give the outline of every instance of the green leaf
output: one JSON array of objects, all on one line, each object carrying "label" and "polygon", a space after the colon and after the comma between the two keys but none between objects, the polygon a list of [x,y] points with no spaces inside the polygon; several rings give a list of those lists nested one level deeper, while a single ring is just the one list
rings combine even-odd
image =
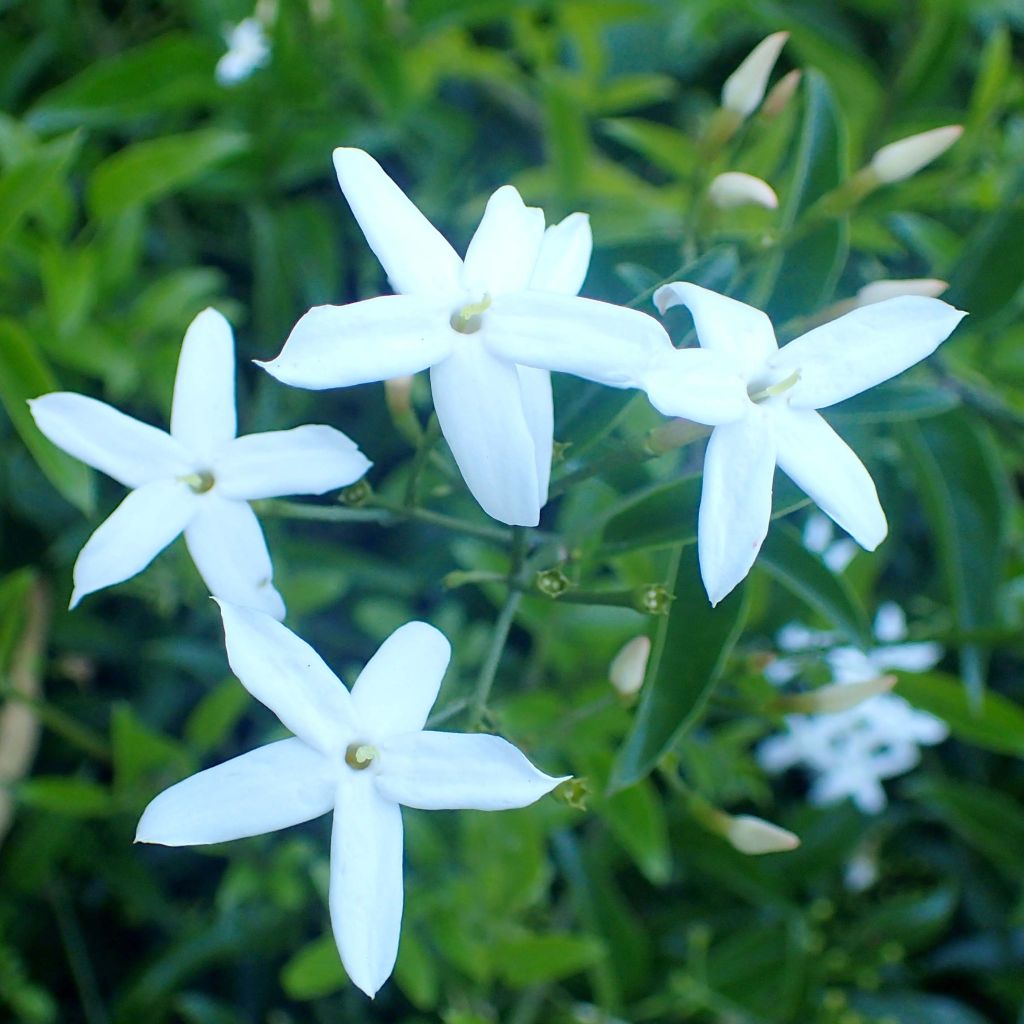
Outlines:
[{"label": "green leaf", "polygon": [[0,243],[4,242],[20,223],[22,219],[50,199],[52,191],[64,181],[68,170],[80,148],[80,138],[76,133],[51,143],[16,164],[0,176]]},{"label": "green leaf", "polygon": [[790,525],[779,523],[771,529],[761,549],[757,564],[796,596],[805,602],[812,611],[819,612],[829,618],[857,645],[867,648],[871,643],[871,628],[866,611],[855,592],[844,577],[833,574],[818,556],[810,552],[804,547],[800,533]]},{"label": "green leaf", "polygon": [[297,1000],[310,1000],[329,995],[343,988],[348,979],[340,960],[336,944],[332,935],[328,933],[299,949],[283,967],[280,978],[283,989],[290,998]]},{"label": "green leaf", "polygon": [[94,478],[90,469],[57,448],[40,433],[30,413],[27,401],[58,389],[57,381],[40,356],[32,339],[20,325],[11,319],[0,320],[0,401],[29,451],[45,476],[70,503],[87,515],[91,515],[95,508]]},{"label": "green leaf", "polygon": [[632,726],[617,756],[609,784],[613,792],[627,787],[646,776],[697,719],[720,676],[746,619],[745,588],[740,587],[712,609],[699,578],[696,548],[691,545],[680,550],[669,577],[669,589],[676,595],[669,614],[659,620],[643,690]]},{"label": "green leaf", "polygon": [[953,735],[959,739],[994,752],[1024,758],[1024,708],[995,692],[987,691],[980,702],[973,701],[959,679],[938,672],[916,673],[896,672],[898,680],[895,692],[915,706],[940,718],[948,724]]},{"label": "green leaf", "polygon": [[671,874],[672,862],[669,836],[663,807],[653,786],[645,779],[613,794],[596,806],[597,812],[649,881],[657,886],[666,884]]},{"label": "green leaf", "polygon": [[191,768],[187,755],[178,743],[151,730],[142,723],[129,705],[122,703],[114,707],[111,724],[111,736],[116,788],[120,789],[134,787],[149,776],[162,777],[168,784],[187,774]]},{"label": "green leaf", "polygon": [[[965,632],[993,626],[998,620],[998,589],[1003,577],[1009,494],[1010,490],[991,438],[965,410],[958,410],[938,417],[900,425],[898,429],[938,550],[939,560],[959,628]],[[960,646],[960,670],[969,692],[978,700],[984,685],[987,653],[979,644],[970,643]]]},{"label": "green leaf", "polygon": [[96,218],[107,218],[130,208],[152,202],[184,187],[198,178],[219,162],[244,150],[249,138],[243,133],[214,128],[206,128],[177,135],[170,135],[138,143],[120,151],[103,161],[95,170],[88,186],[88,206]]},{"label": "green leaf", "polygon": [[503,937],[494,944],[493,956],[499,975],[510,985],[523,986],[561,979],[580,972],[593,964],[605,954],[602,944],[592,936],[554,933],[538,934],[518,930],[514,933]]},{"label": "green leaf", "polygon": [[42,810],[71,817],[86,818],[106,816],[114,809],[112,797],[105,787],[89,780],[56,776],[37,776],[18,785],[16,793],[22,803]]},{"label": "green leaf", "polygon": [[200,754],[210,752],[223,743],[249,706],[249,696],[245,689],[233,678],[228,678],[202,697],[186,720],[184,732],[188,745]]},{"label": "green leaf", "polygon": [[931,385],[902,381],[895,381],[872,388],[829,410],[830,419],[841,422],[845,420],[861,423],[885,423],[926,418],[950,411],[959,405],[959,398],[949,390]]}]

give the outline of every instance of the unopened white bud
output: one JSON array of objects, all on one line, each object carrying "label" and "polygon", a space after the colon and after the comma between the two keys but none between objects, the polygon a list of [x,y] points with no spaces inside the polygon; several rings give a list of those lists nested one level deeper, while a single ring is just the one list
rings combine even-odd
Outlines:
[{"label": "unopened white bud", "polygon": [[884,146],[875,153],[869,165],[880,183],[886,184],[901,181],[911,176],[941,155],[961,137],[964,128],[959,125],[950,125],[913,135]]},{"label": "unopened white bud", "polygon": [[731,816],[723,835],[730,844],[741,853],[753,855],[790,851],[800,846],[800,840],[796,835],[789,831],[755,816],[747,815]]},{"label": "unopened white bud", "polygon": [[711,183],[708,190],[708,197],[713,204],[720,208],[731,208],[751,204],[759,205],[771,209],[778,208],[778,198],[775,192],[767,182],[752,175],[741,172],[726,172],[717,176]]},{"label": "unopened white bud", "polygon": [[892,675],[882,675],[875,679],[860,682],[828,684],[808,693],[782,696],[777,703],[788,713],[793,712],[815,714],[825,714],[841,712],[854,707],[873,697],[891,690],[896,684],[896,677]]},{"label": "unopened white bud", "polygon": [[945,292],[949,287],[948,282],[937,279],[904,279],[900,280],[879,280],[868,284],[859,289],[856,295],[856,306],[864,306],[902,296],[914,296],[937,297]]},{"label": "unopened white bud", "polygon": [[761,108],[761,117],[772,118],[779,116],[784,110],[792,98],[802,78],[802,69],[794,69],[787,73],[769,90]]},{"label": "unopened white bud", "polygon": [[749,116],[758,106],[764,97],[769,76],[790,33],[784,31],[775,33],[762,40],[729,77],[724,84],[721,96],[722,107],[744,117]]},{"label": "unopened white bud", "polygon": [[627,642],[612,660],[609,669],[609,679],[617,691],[624,696],[631,696],[639,691],[643,684],[651,647],[651,640],[646,636],[640,635]]}]

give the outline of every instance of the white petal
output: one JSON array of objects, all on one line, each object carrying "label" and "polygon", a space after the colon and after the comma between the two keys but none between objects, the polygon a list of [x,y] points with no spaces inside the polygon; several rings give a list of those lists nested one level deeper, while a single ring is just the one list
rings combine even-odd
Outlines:
[{"label": "white petal", "polygon": [[734,362],[718,351],[706,349],[670,349],[648,372],[645,390],[652,405],[664,415],[678,417],[709,425],[733,422],[745,417],[752,408],[744,379],[737,373]]},{"label": "white petal", "polygon": [[431,296],[456,294],[460,287],[462,262],[451,246],[369,154],[354,148],[334,149],[333,159],[339,183],[368,242],[387,274],[393,289],[399,293]]},{"label": "white petal", "polygon": [[902,296],[864,306],[807,333],[784,346],[772,360],[771,365],[781,371],[798,371],[801,377],[786,394],[793,408],[823,408],[844,400],[895,376],[931,354],[949,335],[966,314],[941,300],[918,296]]},{"label": "white petal", "polygon": [[740,301],[691,283],[677,282],[660,287],[654,294],[654,302],[663,315],[668,308],[681,304],[687,307],[693,318],[698,339],[702,347],[720,352],[732,359],[738,370],[748,381],[777,350],[777,343],[771,322],[765,313]]},{"label": "white petal", "polygon": [[829,516],[867,550],[874,550],[887,535],[887,524],[870,474],[856,455],[818,413],[808,410],[796,410],[780,407],[772,410],[778,447],[778,466]]},{"label": "white petal", "polygon": [[236,429],[234,340],[229,322],[216,310],[208,307],[196,317],[187,329],[179,357],[175,381],[171,417],[171,434],[188,450],[207,460],[225,442],[235,437]]},{"label": "white petal", "polygon": [[427,731],[396,738],[381,745],[379,767],[375,779],[378,790],[386,798],[411,807],[428,810],[453,809],[501,810],[527,806],[549,792],[565,778],[550,777],[536,769],[516,747],[500,737],[483,734],[461,734]]},{"label": "white petal", "polygon": [[55,392],[30,401],[29,405],[37,426],[50,441],[76,458],[127,486],[134,488],[158,479],[182,475],[192,471],[191,461],[187,452],[167,433],[124,414],[104,403],[82,395],[66,392]]},{"label": "white petal", "polygon": [[775,463],[775,442],[770,422],[762,409],[756,408],[743,420],[715,427],[707,446],[698,521],[698,552],[702,578],[712,605],[717,604],[746,577],[766,536],[770,521],[772,488]]},{"label": "white petal", "polygon": [[243,501],[231,500],[211,492],[197,501],[197,512],[185,529],[185,538],[193,562],[213,596],[239,606],[259,610],[278,619],[284,619],[286,607],[272,583],[273,569],[263,533],[258,520],[250,507]]},{"label": "white petal", "polygon": [[335,802],[336,771],[325,757],[299,739],[291,738],[263,746],[187,778],[159,794],[146,808],[137,828],[136,841],[174,846],[216,843],[262,834],[313,819],[329,811]]},{"label": "white petal", "polygon": [[530,282],[530,288],[568,295],[577,295],[581,289],[589,267],[593,245],[592,233],[588,215],[578,212],[569,215],[558,224],[549,226],[544,233],[539,253]]},{"label": "white petal", "polygon": [[343,306],[321,306],[310,309],[293,328],[280,354],[269,362],[256,362],[274,377],[288,385],[316,390],[348,386],[411,374],[426,368],[447,357],[458,337],[450,325],[451,303],[409,295],[379,297]]},{"label": "white petal", "polygon": [[770,185],[762,179],[746,173],[730,171],[717,175],[708,187],[708,197],[712,204],[720,208],[727,209],[748,205],[759,205],[768,209],[777,209],[779,204],[777,195]]},{"label": "white petal", "polygon": [[547,502],[552,462],[554,414],[550,372],[520,365],[516,367],[519,379],[524,414],[534,446],[538,491],[541,508]]},{"label": "white petal", "polygon": [[291,429],[243,436],[232,441],[223,448],[213,468],[218,490],[228,497],[248,500],[297,494],[321,494],[350,484],[362,477],[372,464],[359,450],[356,444],[343,433],[329,426],[310,424]]},{"label": "white petal", "polygon": [[349,692],[311,647],[280,623],[264,613],[219,602],[223,619],[228,660],[233,672],[253,696],[275,713],[285,726],[311,746],[330,756],[345,750],[348,744],[360,738]]},{"label": "white petal", "polygon": [[614,387],[641,387],[652,365],[673,346],[658,321],[644,313],[596,300],[533,290],[497,297],[485,315],[482,336],[490,352],[513,362],[544,369],[565,372]]},{"label": "white petal", "polygon": [[388,637],[366,665],[352,688],[352,701],[362,727],[366,729],[368,739],[375,741],[390,736],[421,730],[435,701],[451,655],[451,647],[443,633],[426,623],[414,621],[400,627]]},{"label": "white petal", "polygon": [[742,117],[746,117],[756,109],[764,96],[771,72],[785,43],[789,36],[789,32],[781,31],[772,34],[762,40],[733,72],[723,85],[721,100],[723,108],[736,112]]},{"label": "white petal", "polygon": [[333,932],[343,964],[352,982],[372,998],[391,974],[397,956],[403,905],[403,834],[401,812],[398,805],[381,797],[374,786],[370,772],[352,772],[338,787],[332,836],[329,902]]},{"label": "white petal", "polygon": [[544,234],[544,216],[542,210],[526,206],[514,186],[506,185],[494,192],[488,202],[482,219],[467,249],[463,274],[463,286],[472,293],[487,293],[493,296],[506,292],[519,291],[527,287],[534,270]]},{"label": "white petal", "polygon": [[153,558],[179,535],[195,512],[197,497],[186,485],[172,480],[156,480],[131,491],[115,510],[94,532],[80,553],[74,567],[74,586],[70,607],[75,607],[84,596],[103,588],[127,580],[145,568]]},{"label": "white petal", "polygon": [[470,491],[488,515],[510,525],[536,526],[539,520],[540,502],[534,445],[525,416],[518,374],[514,365],[491,355],[474,337],[461,344],[447,360],[432,367],[430,375],[434,404],[441,428]]}]

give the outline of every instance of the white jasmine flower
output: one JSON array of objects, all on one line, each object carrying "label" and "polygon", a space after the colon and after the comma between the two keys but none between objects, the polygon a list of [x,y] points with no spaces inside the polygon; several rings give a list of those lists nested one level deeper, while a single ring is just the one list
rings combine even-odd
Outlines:
[{"label": "white jasmine flower", "polygon": [[728,78],[724,84],[721,96],[722,107],[745,118],[755,110],[764,97],[769,77],[783,47],[789,36],[789,32],[781,31],[770,35],[760,42]]},{"label": "white jasmine flower", "polygon": [[247,78],[257,69],[266,64],[270,54],[270,48],[261,22],[256,18],[250,17],[227,29],[223,35],[229,50],[218,61],[215,70],[215,77],[219,84],[227,86],[233,85]]},{"label": "white jasmine flower", "polygon": [[248,501],[291,494],[319,494],[355,482],[371,465],[349,438],[327,425],[308,425],[236,438],[234,343],[229,323],[212,307],[197,315],[186,332],[178,362],[169,433],[125,415],[103,402],[78,394],[62,392],[45,395],[28,403],[39,428],[55,445],[133,490],[88,540],[75,563],[72,608],[86,595],[134,576],[182,532],[195,565],[212,594],[241,605],[255,607],[283,619],[285,608],[272,582],[273,569],[259,523]]},{"label": "white jasmine flower", "polygon": [[952,146],[963,135],[962,125],[949,125],[906,137],[882,147],[872,157],[868,166],[880,184],[890,184],[906,179],[936,159]]},{"label": "white jasmine flower", "polygon": [[411,622],[396,630],[374,655],[349,691],[311,648],[282,625],[262,613],[221,604],[230,667],[251,694],[273,711],[296,736],[266,745],[194,775],[164,791],[148,805],[139,823],[136,841],[175,846],[217,843],[285,828],[333,811],[329,899],[331,922],[343,964],[352,982],[371,998],[391,974],[397,954],[403,903],[403,831],[400,805],[422,809],[508,809],[531,804],[563,780],[542,774],[514,746],[494,735],[432,732],[423,728],[450,658],[450,644],[438,630],[422,622]]},{"label": "white jasmine flower", "polygon": [[[816,411],[851,397],[898,374],[933,352],[966,314],[937,299],[906,296],[860,308],[814,329],[779,349],[769,317],[751,306],[692,284],[679,282],[660,287],[653,298],[661,312],[681,303],[692,313],[700,345],[717,359],[722,381],[716,393],[730,398],[713,410],[719,418],[700,421],[716,424],[707,447],[698,528],[698,548],[702,577],[712,604],[719,602],[749,573],[770,523],[773,477],[776,464],[864,548],[872,551],[884,538],[888,529],[871,477],[856,455]],[[682,359],[688,352],[675,350],[649,373],[646,390],[653,405],[666,415],[694,418],[692,392],[700,387]],[[726,381],[739,386],[738,405],[736,392],[726,392]]]},{"label": "white jasmine flower", "polygon": [[715,177],[708,188],[708,196],[712,204],[720,208],[730,208],[746,205],[759,205],[769,209],[776,209],[778,205],[778,197],[770,185],[762,179],[746,173],[733,171],[720,174]]},{"label": "white jasmine flower", "polygon": [[616,387],[637,387],[655,355],[672,347],[659,323],[643,313],[577,296],[588,268],[592,242],[587,216],[577,213],[545,231],[543,211],[527,207],[513,186],[500,187],[492,196],[463,261],[370,155],[361,150],[340,148],[333,154],[340,185],[364,234],[397,293],[341,306],[316,306],[298,321],[278,358],[261,365],[285,384],[312,389],[332,388],[391,378],[429,368],[435,408],[443,432],[470,491],[489,515],[511,525],[535,526],[548,491],[553,419],[548,369],[561,369]]}]

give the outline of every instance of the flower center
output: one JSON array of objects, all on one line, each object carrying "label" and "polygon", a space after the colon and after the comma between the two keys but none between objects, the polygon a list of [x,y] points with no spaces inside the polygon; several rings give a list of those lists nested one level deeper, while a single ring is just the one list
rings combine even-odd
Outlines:
[{"label": "flower center", "polygon": [[748,398],[756,404],[781,395],[790,390],[800,379],[800,373],[799,368],[782,380],[772,383],[764,377],[753,380],[748,386]]},{"label": "flower center", "polygon": [[372,745],[360,742],[356,742],[349,745],[345,753],[345,761],[352,769],[361,771],[369,767],[372,762],[379,757],[379,751]]},{"label": "flower center", "polygon": [[202,470],[197,472],[180,477],[179,478],[182,482],[186,483],[195,494],[202,494],[211,490],[216,482],[213,473],[208,470]]},{"label": "flower center", "polygon": [[477,332],[481,329],[483,321],[483,314],[491,305],[491,296],[485,293],[479,301],[467,304],[455,310],[450,318],[450,325],[456,331],[462,334],[472,334]]}]

